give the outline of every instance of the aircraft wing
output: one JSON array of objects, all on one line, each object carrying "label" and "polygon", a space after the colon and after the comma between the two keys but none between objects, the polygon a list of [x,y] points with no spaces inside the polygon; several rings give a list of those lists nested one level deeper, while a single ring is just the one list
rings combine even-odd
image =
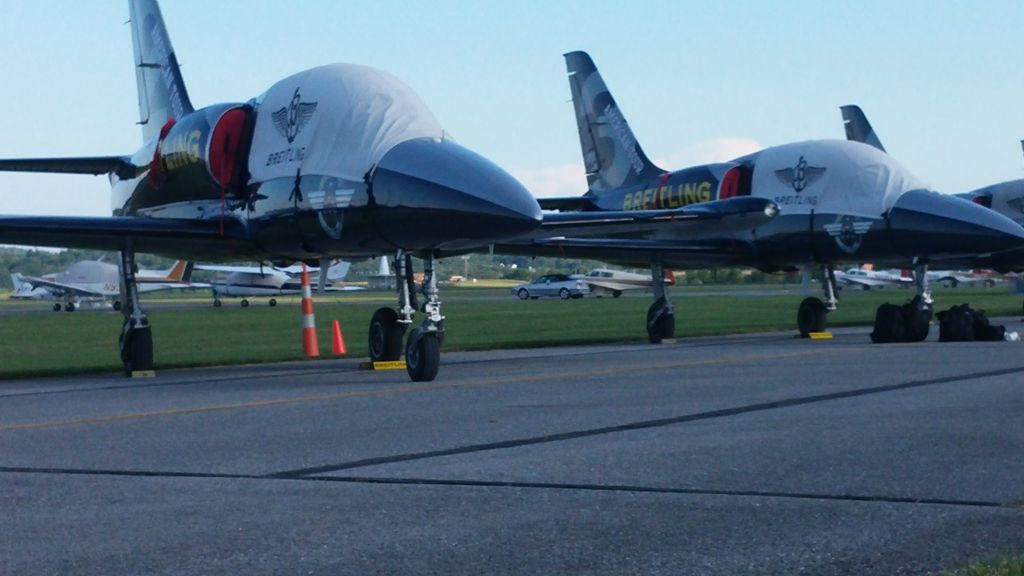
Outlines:
[{"label": "aircraft wing", "polygon": [[568,197],[536,198],[543,211],[544,210],[575,211],[591,210],[595,210],[596,207],[592,199],[584,196]]},{"label": "aircraft wing", "polygon": [[685,266],[716,265],[746,260],[752,256],[753,248],[747,243],[727,238],[728,233],[754,228],[771,220],[778,212],[777,204],[764,198],[741,197],[692,205],[674,210],[588,212],[545,214],[541,228],[530,236],[502,242],[494,246],[495,252],[511,254],[578,257],[621,262],[643,263],[655,256],[664,256],[672,265]]},{"label": "aircraft wing", "polygon": [[42,287],[63,294],[75,294],[80,296],[97,297],[102,297],[106,296],[102,292],[62,283],[35,277],[22,276],[20,279],[22,283],[27,283],[34,287]]},{"label": "aircraft wing", "polygon": [[641,233],[647,232],[672,231],[676,233],[701,233],[712,231],[721,233],[753,228],[769,221],[777,215],[779,207],[773,202],[765,198],[742,197],[723,200],[706,202],[669,210],[613,211],[545,213],[543,222],[539,230],[533,234],[533,238],[542,239],[558,235],[565,236],[575,235],[593,237],[604,234]]},{"label": "aircraft wing", "polygon": [[204,264],[202,265],[196,265],[195,269],[206,271],[232,273],[267,274],[276,269],[269,265],[261,268],[257,266],[216,265],[210,265]]},{"label": "aircraft wing", "polygon": [[599,279],[583,277],[580,279],[590,286],[594,286],[608,290],[618,290],[622,291],[627,290],[644,288],[648,288],[653,285],[653,281],[648,281],[646,285],[638,283],[627,283],[616,281],[612,279]]},{"label": "aircraft wing", "polygon": [[176,256],[201,255],[206,258],[238,256],[244,254],[248,230],[235,219],[207,220],[130,217],[0,216],[0,243],[36,246],[91,249],[114,251],[122,250],[129,239],[135,251]]},{"label": "aircraft wing", "polygon": [[110,173],[116,173],[122,180],[137,177],[139,168],[133,165],[128,157],[116,156],[99,156],[97,157],[42,158],[30,159],[10,159],[0,160],[0,171],[82,174],[100,175]]}]

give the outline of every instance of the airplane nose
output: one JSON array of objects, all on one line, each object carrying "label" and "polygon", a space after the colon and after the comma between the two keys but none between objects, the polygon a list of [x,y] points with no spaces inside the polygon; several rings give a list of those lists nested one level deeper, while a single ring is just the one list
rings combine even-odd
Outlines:
[{"label": "airplane nose", "polygon": [[541,210],[535,198],[512,176],[485,158],[450,140],[430,139],[415,139],[398,144],[386,153],[374,170],[371,188],[378,226],[384,236],[394,243],[407,249],[422,249],[456,245],[480,245],[529,233],[540,225],[542,218]]},{"label": "airplane nose", "polygon": [[963,199],[925,190],[912,190],[899,196],[888,213],[887,220],[894,247],[902,254],[909,257],[935,257],[939,258],[982,255],[1011,249],[1024,247],[1024,228],[999,213]]}]

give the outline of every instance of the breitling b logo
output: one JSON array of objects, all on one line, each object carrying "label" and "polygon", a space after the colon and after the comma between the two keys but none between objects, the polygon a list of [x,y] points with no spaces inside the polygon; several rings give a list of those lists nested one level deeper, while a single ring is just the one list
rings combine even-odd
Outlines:
[{"label": "breitling b logo", "polygon": [[288,106],[280,108],[272,113],[272,120],[276,129],[290,144],[294,141],[298,134],[309,122],[318,105],[318,102],[301,102],[300,88],[296,88],[293,96]]},{"label": "breitling b logo", "polygon": [[792,186],[795,191],[799,193],[819,179],[826,171],[826,167],[817,167],[809,166],[802,155],[795,167],[776,170],[775,173],[779,180],[784,183]]}]

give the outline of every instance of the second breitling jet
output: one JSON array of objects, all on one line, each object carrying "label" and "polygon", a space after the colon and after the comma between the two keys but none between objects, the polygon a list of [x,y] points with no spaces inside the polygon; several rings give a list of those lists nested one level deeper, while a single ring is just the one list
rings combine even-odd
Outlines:
[{"label": "second breitling jet", "polygon": [[558,254],[599,259],[630,265],[651,265],[656,297],[647,314],[647,332],[652,343],[674,335],[674,311],[664,286],[664,267],[749,266],[769,271],[815,265],[823,267],[825,299],[806,298],[798,308],[798,328],[803,335],[824,329],[827,312],[837,307],[835,268],[838,263],[867,261],[899,267],[913,266],[919,281],[912,332],[914,340],[926,338],[932,305],[925,278],[928,264],[950,258],[1007,250],[1024,245],[1024,230],[1005,217],[968,202],[935,193],[887,155],[868,145],[840,140],[807,141],[771,147],[727,162],[702,165],[669,172],[654,165],[643,151],[589,55],[578,51],[565,56],[589,189],[582,197],[541,199],[542,208],[576,214],[626,210],[667,211],[695,203],[746,197],[768,199],[778,205],[779,215],[768,222],[737,231],[707,226],[701,235],[682,237],[665,228],[642,234],[577,235],[557,239],[530,237],[499,245],[501,251],[528,254]]}]

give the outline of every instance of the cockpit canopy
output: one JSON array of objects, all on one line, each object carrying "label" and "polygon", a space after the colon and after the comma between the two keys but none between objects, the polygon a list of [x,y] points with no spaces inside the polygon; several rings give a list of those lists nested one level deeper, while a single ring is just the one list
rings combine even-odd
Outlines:
[{"label": "cockpit canopy", "polygon": [[310,69],[279,81],[257,100],[258,109],[250,162],[250,172],[254,180],[261,181],[283,177],[295,177],[296,173],[331,176],[350,181],[361,181],[369,170],[394,146],[405,141],[421,138],[443,139],[446,134],[430,111],[410,88],[390,74],[369,67],[351,64],[333,64]]}]

